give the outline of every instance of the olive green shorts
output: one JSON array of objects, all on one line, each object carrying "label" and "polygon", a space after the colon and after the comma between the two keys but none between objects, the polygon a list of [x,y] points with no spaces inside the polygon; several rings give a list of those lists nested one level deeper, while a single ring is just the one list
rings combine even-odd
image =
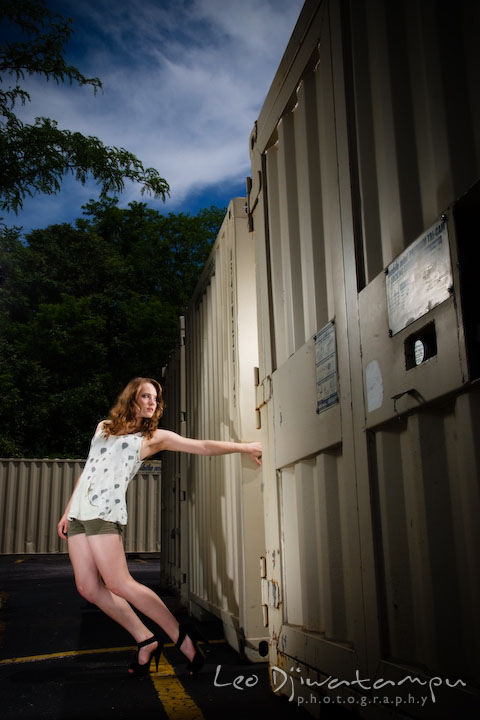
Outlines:
[{"label": "olive green shorts", "polygon": [[122,535],[123,531],[123,527],[121,524],[114,522],[106,521],[100,518],[96,519],[82,521],[77,519],[68,520],[68,529],[67,533],[68,537],[84,533],[88,536],[103,534],[115,534]]}]

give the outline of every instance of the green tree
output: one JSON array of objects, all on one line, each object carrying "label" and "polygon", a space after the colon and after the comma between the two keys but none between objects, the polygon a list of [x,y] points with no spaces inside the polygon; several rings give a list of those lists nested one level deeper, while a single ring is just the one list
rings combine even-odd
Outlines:
[{"label": "green tree", "polygon": [[103,417],[110,403],[130,378],[139,375],[158,377],[167,361],[178,335],[178,317],[185,309],[224,217],[224,210],[213,208],[203,210],[196,215],[176,214],[162,215],[141,203],[131,203],[127,209],[118,208],[115,199],[105,198],[86,204],[84,216],[74,225],[65,224],[32,231],[23,242],[15,230],[3,230],[0,245],[0,425],[0,456],[63,457],[84,456],[95,423]]},{"label": "green tree", "polygon": [[38,117],[33,124],[24,124],[15,113],[15,106],[31,100],[29,94],[20,84],[26,76],[39,75],[58,83],[76,83],[80,86],[91,86],[96,93],[102,86],[99,78],[87,78],[65,61],[65,46],[72,32],[71,21],[51,12],[46,6],[44,0],[0,0],[0,21],[5,39],[0,48],[0,209],[18,211],[22,208],[24,199],[37,193],[55,194],[59,191],[63,177],[70,173],[83,184],[90,175],[101,185],[103,193],[121,192],[127,179],[141,184],[143,191],[164,199],[170,190],[168,184],[154,168],[145,168],[137,157],[123,148],[105,146],[98,138],[60,129],[54,119]]}]

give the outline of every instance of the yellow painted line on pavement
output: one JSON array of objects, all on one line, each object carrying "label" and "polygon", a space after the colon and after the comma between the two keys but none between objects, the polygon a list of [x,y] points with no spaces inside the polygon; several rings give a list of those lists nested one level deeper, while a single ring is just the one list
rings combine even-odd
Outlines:
[{"label": "yellow painted line on pavement", "polygon": [[[98,654],[105,654],[117,652],[133,651],[137,649],[136,646],[125,646],[123,647],[86,649],[82,650],[62,651],[54,653],[43,654],[28,656],[8,658],[0,661],[0,665],[8,665],[26,663],[71,657]],[[219,643],[223,643],[226,641],[222,640],[210,640],[210,644]],[[173,647],[175,643],[167,643],[164,647]],[[173,672],[173,668],[170,670]]]},{"label": "yellow painted line on pavement", "polygon": [[[151,664],[150,677],[159,699],[167,715],[174,720],[205,720],[202,712],[177,678],[173,667],[162,654],[159,664],[158,672],[154,672],[153,659]],[[136,650],[136,646],[124,646],[126,647],[105,648],[68,651],[20,657],[16,657],[0,660],[0,665],[11,665],[71,657]],[[222,644],[226,641],[222,640],[211,640],[210,643]],[[172,647],[174,643],[168,643],[164,647]]]},{"label": "yellow painted line on pavement", "polygon": [[61,658],[95,654],[99,654],[135,650],[137,646],[124,646],[126,647],[107,648],[80,650],[59,652],[55,653],[43,654],[31,656],[17,657],[0,660],[0,665],[26,663]]},{"label": "yellow painted line on pavement", "polygon": [[204,715],[192,698],[186,691],[183,685],[177,678],[173,667],[162,654],[159,665],[158,672],[151,672],[150,676],[158,696],[167,715],[174,720],[204,720]]}]

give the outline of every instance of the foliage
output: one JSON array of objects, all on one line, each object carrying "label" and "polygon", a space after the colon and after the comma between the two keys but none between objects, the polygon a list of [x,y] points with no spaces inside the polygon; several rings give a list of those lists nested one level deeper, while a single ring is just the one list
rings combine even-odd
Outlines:
[{"label": "foliage", "polygon": [[140,203],[131,203],[127,209],[119,209],[114,198],[86,204],[84,215],[75,225],[62,224],[31,232],[24,244],[16,231],[3,229],[0,246],[0,420],[2,428],[0,455],[41,457],[84,456],[94,425],[103,417],[116,395],[131,378],[138,375],[159,377],[178,336],[178,316],[184,311],[223,219],[224,211],[213,207],[195,215],[177,214],[162,215]]},{"label": "foliage", "polygon": [[[85,78],[76,67],[67,64],[64,56],[66,44],[72,32],[71,21],[52,13],[46,6],[44,0],[0,0],[0,20],[7,39],[0,48],[0,209],[17,211],[22,208],[24,199],[37,193],[54,194],[59,191],[62,179],[68,172],[84,184],[90,174],[101,186],[103,194],[121,192],[127,179],[142,184],[142,191],[164,199],[170,190],[168,184],[154,168],[145,168],[137,157],[123,148],[105,146],[98,138],[60,129],[55,120],[43,117],[37,118],[33,124],[24,124],[15,113],[15,106],[30,101],[30,95],[20,84],[28,76],[39,75],[48,81],[76,83],[80,86],[91,86],[96,93],[102,86],[99,78]],[[3,82],[15,84],[5,86]]]}]

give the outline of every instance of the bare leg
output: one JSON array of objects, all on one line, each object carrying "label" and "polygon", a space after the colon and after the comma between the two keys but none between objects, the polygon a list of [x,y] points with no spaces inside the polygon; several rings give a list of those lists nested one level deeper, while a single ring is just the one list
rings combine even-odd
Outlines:
[{"label": "bare leg", "polygon": [[[128,608],[129,603],[160,626],[173,642],[177,641],[179,633],[179,627],[178,622],[160,598],[149,588],[133,579],[129,572],[121,537],[114,534],[103,534],[88,537],[87,541],[96,567],[104,582],[108,591],[116,597],[123,600]],[[195,650],[190,638],[186,637],[180,648],[190,661],[195,656]],[[153,645],[150,645],[140,651],[139,662],[145,662],[151,653]]]},{"label": "bare leg", "polygon": [[[98,606],[101,610],[127,630],[135,639],[137,643],[151,637],[152,633],[141,621],[126,600],[113,594],[105,585],[101,578],[85,534],[78,534],[68,539],[68,548],[71,561],[74,571],[77,588],[80,594],[88,600]],[[149,652],[157,646],[149,646]]]}]

